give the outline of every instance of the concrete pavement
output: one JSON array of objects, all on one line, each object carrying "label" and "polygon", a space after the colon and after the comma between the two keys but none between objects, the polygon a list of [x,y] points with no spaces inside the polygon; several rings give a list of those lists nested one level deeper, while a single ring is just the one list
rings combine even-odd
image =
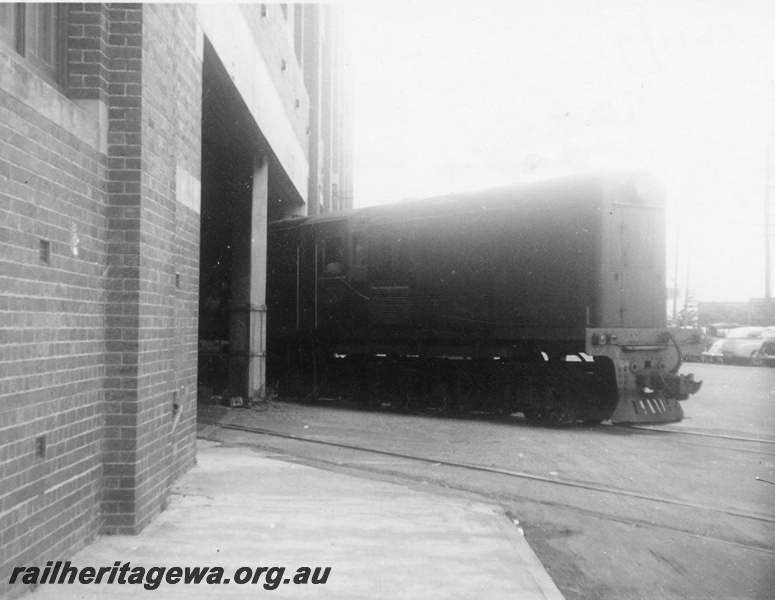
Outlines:
[{"label": "concrete pavement", "polygon": [[[102,536],[69,560],[74,567],[114,567],[113,584],[105,583],[111,576],[106,570],[102,583],[42,584],[29,596],[34,600],[69,598],[140,597],[147,593],[158,597],[195,599],[255,597],[270,593],[273,597],[359,599],[562,599],[559,591],[517,528],[497,507],[460,498],[437,495],[392,483],[358,478],[277,459],[276,455],[242,446],[230,447],[199,439],[197,466],[177,482],[168,508],[138,536]],[[166,567],[165,578],[172,568],[210,567],[211,582],[220,579],[212,567],[222,567],[221,584],[160,582],[155,592],[129,582],[136,568]],[[146,574],[146,582],[159,576],[159,570]],[[128,562],[121,585],[119,567]],[[242,577],[257,583],[237,584]]]}]

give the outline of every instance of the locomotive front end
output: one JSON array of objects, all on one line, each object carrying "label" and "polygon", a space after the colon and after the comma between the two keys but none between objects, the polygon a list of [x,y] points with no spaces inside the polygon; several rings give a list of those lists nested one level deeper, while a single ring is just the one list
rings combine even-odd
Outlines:
[{"label": "locomotive front end", "polygon": [[681,353],[679,345],[666,327],[666,315],[664,193],[660,185],[648,175],[639,173],[620,179],[612,178],[605,181],[601,196],[598,276],[597,289],[597,312],[593,327],[586,328],[586,352],[591,356],[609,358],[614,364],[619,399],[611,421],[627,423],[659,423],[677,421],[684,417],[680,402],[698,391],[701,385],[690,375],[680,375]]},{"label": "locomotive front end", "polygon": [[587,328],[586,352],[591,356],[609,358],[614,365],[619,399],[610,421],[617,423],[662,423],[682,420],[684,415],[679,401],[686,400],[700,389],[702,383],[695,381],[692,374],[678,374],[681,364],[680,348],[668,330],[619,327],[615,328]]}]

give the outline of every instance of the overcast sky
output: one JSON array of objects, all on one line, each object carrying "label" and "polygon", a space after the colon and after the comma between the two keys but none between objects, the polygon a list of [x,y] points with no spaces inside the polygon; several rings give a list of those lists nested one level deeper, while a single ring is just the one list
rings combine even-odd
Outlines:
[{"label": "overcast sky", "polygon": [[685,288],[688,264],[690,292],[700,300],[743,300],[764,295],[764,226],[765,152],[769,144],[771,165],[775,163],[775,3],[770,0],[575,1],[359,1],[345,4],[355,98],[355,205],[362,206],[501,185],[563,173],[603,168],[646,169],[665,183],[668,196],[668,281],[672,281],[678,230],[679,285]]}]

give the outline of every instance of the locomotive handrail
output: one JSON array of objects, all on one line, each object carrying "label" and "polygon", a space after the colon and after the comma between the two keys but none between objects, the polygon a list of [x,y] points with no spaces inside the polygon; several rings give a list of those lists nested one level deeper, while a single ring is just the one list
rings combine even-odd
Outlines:
[{"label": "locomotive handrail", "polygon": [[[666,351],[670,344],[645,344],[641,345],[635,344],[612,344],[618,346],[625,352],[652,351]],[[667,332],[669,339],[676,349],[676,353],[678,358],[677,363],[669,372],[671,374],[675,374],[679,371],[683,361],[682,360],[680,345],[671,333]]]},{"label": "locomotive handrail", "polygon": [[621,347],[623,351],[627,352],[650,351],[663,351],[669,348],[667,344],[663,345],[645,344],[641,345],[637,345],[629,344],[626,345],[612,344]]},{"label": "locomotive handrail", "polygon": [[348,288],[357,295],[363,299],[369,301],[372,299],[369,296],[365,295],[352,286],[345,278],[341,276],[340,276],[330,278],[329,279],[342,281],[341,282]]}]

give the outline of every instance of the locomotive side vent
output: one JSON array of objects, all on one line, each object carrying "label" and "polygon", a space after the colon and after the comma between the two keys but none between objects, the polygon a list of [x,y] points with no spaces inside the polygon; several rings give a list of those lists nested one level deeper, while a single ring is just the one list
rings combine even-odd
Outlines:
[{"label": "locomotive side vent", "polygon": [[372,286],[369,293],[370,321],[372,325],[410,325],[410,309],[409,286],[385,286]]}]

